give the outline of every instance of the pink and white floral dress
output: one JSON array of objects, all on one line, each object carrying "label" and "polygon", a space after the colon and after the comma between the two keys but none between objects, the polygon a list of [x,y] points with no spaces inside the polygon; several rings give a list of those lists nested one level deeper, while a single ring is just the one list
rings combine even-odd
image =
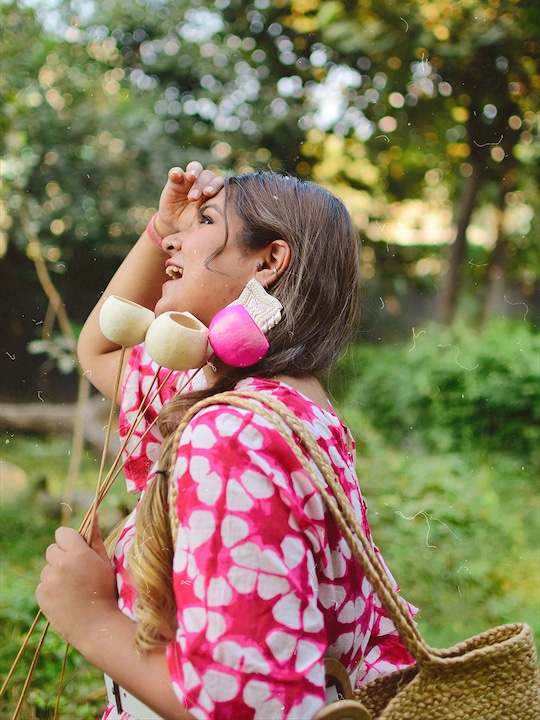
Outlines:
[{"label": "pink and white floral dress", "polygon": [[[304,470],[281,435],[258,414],[226,405],[213,405],[197,413],[181,437],[174,476],[170,479],[177,484],[179,529],[173,561],[173,581],[177,604],[178,631],[167,652],[170,675],[177,696],[195,718],[220,720],[257,719],[308,720],[325,703],[323,656],[328,653],[340,659],[360,684],[410,664],[412,660]],[[281,400],[302,420],[329,458],[369,537],[365,503],[357,486],[353,438],[335,414],[322,409],[293,388],[276,381],[248,377],[237,386],[271,394]],[[161,438],[155,425],[144,435],[164,404],[187,382],[190,374],[161,372],[153,387],[162,385],[131,441],[132,455],[125,467],[129,490],[140,492],[152,480]],[[125,380],[121,416],[121,435],[130,427],[158,369],[140,345],[132,352]],[[128,551],[133,540],[135,508],[117,546],[115,558],[120,609],[134,620],[136,597],[129,578]],[[203,373],[199,373],[184,391],[204,386]],[[108,706],[104,718],[114,720],[119,717],[114,706]]]}]

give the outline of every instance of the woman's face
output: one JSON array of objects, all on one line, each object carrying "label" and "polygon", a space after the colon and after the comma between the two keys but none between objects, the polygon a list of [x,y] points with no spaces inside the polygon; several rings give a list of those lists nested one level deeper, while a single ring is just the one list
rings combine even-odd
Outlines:
[{"label": "woman's face", "polygon": [[235,239],[240,228],[240,222],[229,210],[228,217],[228,241],[216,257],[206,262],[211,255],[222,247],[227,235],[224,210],[225,191],[221,190],[216,196],[201,204],[194,204],[183,212],[182,219],[183,227],[176,233],[166,238],[163,244],[170,256],[166,263],[166,272],[171,278],[162,285],[162,296],[155,308],[156,315],[171,311],[188,311],[207,326],[218,311],[236,299],[256,272],[257,257],[254,251],[241,250]]}]

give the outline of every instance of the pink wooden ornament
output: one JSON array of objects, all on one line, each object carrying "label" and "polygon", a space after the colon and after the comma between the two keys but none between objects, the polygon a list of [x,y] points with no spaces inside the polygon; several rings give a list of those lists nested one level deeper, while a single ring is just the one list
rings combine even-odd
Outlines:
[{"label": "pink wooden ornament", "polygon": [[269,348],[269,344],[264,334],[244,306],[231,304],[217,313],[210,323],[208,334],[208,340],[216,356],[229,365],[236,367],[248,367],[256,363],[265,355]]}]

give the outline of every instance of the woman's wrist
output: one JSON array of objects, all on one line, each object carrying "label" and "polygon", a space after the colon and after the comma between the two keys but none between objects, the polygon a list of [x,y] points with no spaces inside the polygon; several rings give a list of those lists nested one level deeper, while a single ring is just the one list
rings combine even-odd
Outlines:
[{"label": "woman's wrist", "polygon": [[100,602],[99,614],[89,613],[88,618],[89,622],[77,632],[73,634],[71,644],[78,652],[103,671],[111,674],[112,668],[106,666],[108,662],[121,647],[124,654],[132,649],[135,643],[136,623],[123,614],[116,604],[114,606]]},{"label": "woman's wrist", "polygon": [[148,224],[146,230],[150,238],[155,245],[161,248],[163,239],[165,238],[175,231],[162,222],[158,211],[153,215]]},{"label": "woman's wrist", "polygon": [[147,225],[146,231],[152,242],[157,246],[161,248],[162,244],[163,238],[157,230],[156,225],[156,220],[159,216],[159,213],[156,212],[149,221]]}]

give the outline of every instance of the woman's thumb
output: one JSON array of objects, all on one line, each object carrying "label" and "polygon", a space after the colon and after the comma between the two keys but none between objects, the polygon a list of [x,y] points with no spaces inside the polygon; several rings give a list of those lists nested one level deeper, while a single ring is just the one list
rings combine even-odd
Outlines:
[{"label": "woman's thumb", "polygon": [[92,529],[92,533],[89,544],[92,549],[101,557],[109,562],[109,558],[99,529],[99,520],[97,514],[95,515]]}]

